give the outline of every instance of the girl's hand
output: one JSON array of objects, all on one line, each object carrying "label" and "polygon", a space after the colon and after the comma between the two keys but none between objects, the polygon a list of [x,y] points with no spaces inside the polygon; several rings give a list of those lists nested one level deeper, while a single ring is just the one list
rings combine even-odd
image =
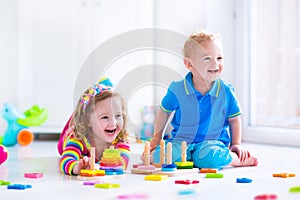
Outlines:
[{"label": "girl's hand", "polygon": [[236,145],[232,145],[230,148],[231,151],[236,153],[241,162],[243,162],[248,158],[251,156],[249,151],[241,147],[241,145],[235,144]]},{"label": "girl's hand", "polygon": [[90,169],[90,159],[86,156],[85,156],[79,160],[79,163],[74,166],[73,173],[76,174],[80,174],[80,170],[83,169]]}]

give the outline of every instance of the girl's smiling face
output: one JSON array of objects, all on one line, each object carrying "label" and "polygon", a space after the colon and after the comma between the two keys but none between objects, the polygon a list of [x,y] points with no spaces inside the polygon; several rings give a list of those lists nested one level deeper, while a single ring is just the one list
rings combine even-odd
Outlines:
[{"label": "girl's smiling face", "polygon": [[124,121],[123,123],[122,108],[122,103],[120,98],[116,96],[114,96],[100,101],[96,103],[94,113],[91,114],[89,122],[93,132],[93,139],[98,142],[101,143],[110,143],[114,141],[117,136],[121,131],[123,127]]},{"label": "girl's smiling face", "polygon": [[223,52],[222,45],[220,41],[216,39],[212,40],[208,40],[201,42],[201,44],[196,45],[197,47],[194,51],[189,60],[191,63],[192,68],[191,66],[189,69],[192,73],[195,79],[204,81],[209,84],[216,80],[222,72],[224,67]]}]

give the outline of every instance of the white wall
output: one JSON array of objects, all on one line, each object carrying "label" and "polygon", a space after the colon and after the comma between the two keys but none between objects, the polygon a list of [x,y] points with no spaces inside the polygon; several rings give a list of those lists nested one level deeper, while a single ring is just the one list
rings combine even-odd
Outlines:
[{"label": "white wall", "polygon": [[[2,108],[3,102],[9,102],[13,104],[17,102],[17,93],[19,89],[17,86],[17,41],[17,0],[0,0],[0,108]],[[5,121],[0,116],[0,136],[5,130],[7,125]]]},{"label": "white wall", "polygon": [[[203,28],[207,28],[215,32],[219,32],[223,37],[224,42],[225,64],[225,68],[223,78],[235,85],[235,77],[238,72],[235,68],[235,24],[233,11],[235,6],[235,0],[228,0],[224,1],[216,0],[189,0],[185,1],[179,0],[152,0],[153,6],[153,26],[156,28],[168,29],[183,34],[187,36],[191,33]],[[18,88],[17,78],[18,65],[19,67],[17,51],[18,41],[17,42],[18,34],[18,17],[17,9],[19,0],[0,0],[0,65],[0,89],[1,93],[0,98],[0,107],[6,101],[15,104],[19,103],[18,94],[22,88]],[[186,72],[181,59],[172,57],[173,58],[164,57],[164,55],[158,55],[156,58],[156,64],[160,64],[178,67],[178,72],[182,74]],[[6,128],[6,124],[0,116],[0,136]],[[117,27],[116,20],[112,20],[115,22],[111,25]],[[146,6],[150,6],[148,0]],[[156,99],[157,103],[161,100]],[[83,4],[80,6],[87,6]]]}]

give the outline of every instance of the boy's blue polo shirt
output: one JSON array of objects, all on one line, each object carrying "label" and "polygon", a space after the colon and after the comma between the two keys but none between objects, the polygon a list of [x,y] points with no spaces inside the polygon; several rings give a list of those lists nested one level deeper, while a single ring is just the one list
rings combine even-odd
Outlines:
[{"label": "boy's blue polo shirt", "polygon": [[172,82],[169,87],[167,93],[162,100],[161,105],[161,109],[169,114],[174,111],[174,115],[171,124],[174,127],[171,133],[173,140],[185,141],[188,143],[197,143],[206,140],[221,140],[226,146],[230,144],[230,129],[228,119],[229,118],[235,117],[241,114],[241,107],[236,97],[232,86],[219,79],[215,81],[212,87],[204,96],[194,88],[192,81],[192,75],[190,71],[182,81]]}]

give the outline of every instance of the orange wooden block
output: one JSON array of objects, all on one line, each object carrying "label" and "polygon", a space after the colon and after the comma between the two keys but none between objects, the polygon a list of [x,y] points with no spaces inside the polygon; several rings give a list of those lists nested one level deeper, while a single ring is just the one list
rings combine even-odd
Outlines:
[{"label": "orange wooden block", "polygon": [[273,177],[279,177],[284,178],[293,177],[297,176],[295,174],[285,173],[279,173],[277,174],[273,174]]},{"label": "orange wooden block", "polygon": [[201,170],[200,168],[200,173],[217,173],[217,170],[216,169],[206,168],[202,168]]}]

